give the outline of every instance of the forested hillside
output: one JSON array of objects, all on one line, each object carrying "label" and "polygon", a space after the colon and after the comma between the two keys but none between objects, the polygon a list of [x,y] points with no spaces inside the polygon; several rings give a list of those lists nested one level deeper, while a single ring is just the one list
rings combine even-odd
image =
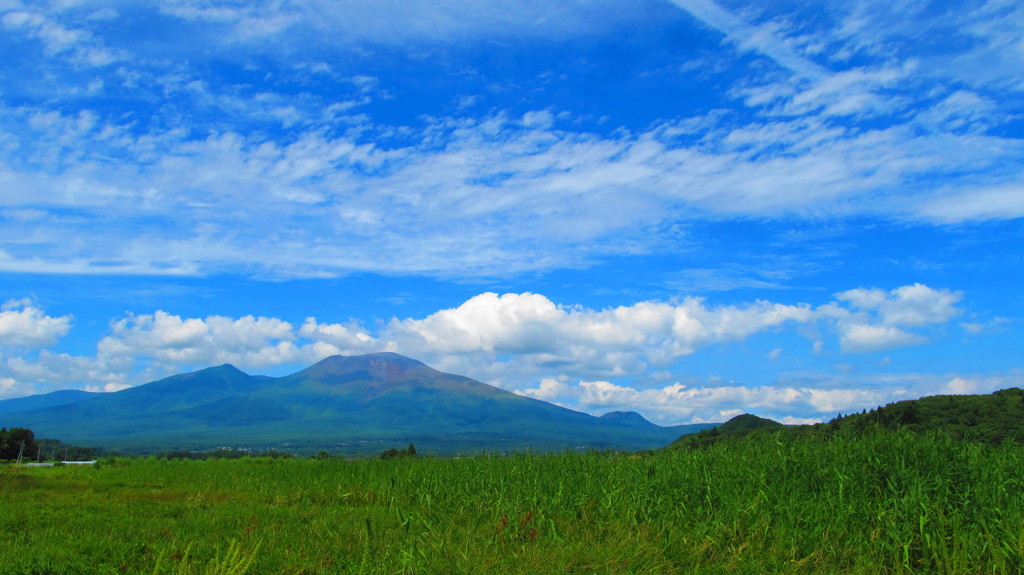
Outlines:
[{"label": "forested hillside", "polygon": [[1007,439],[1019,442],[1024,441],[1024,389],[1011,388],[984,395],[942,395],[893,403],[867,412],[839,417],[825,426],[831,430],[859,431],[872,426],[880,426],[887,429],[904,428],[916,431],[939,431],[947,433],[955,437],[997,443]]},{"label": "forested hillside", "polygon": [[999,443],[1005,440],[1024,443],[1024,389],[1011,388],[984,395],[941,395],[897,402],[861,413],[842,415],[825,424],[785,426],[773,421],[748,414],[741,415],[715,428],[684,436],[673,442],[672,447],[698,448],[764,431],[781,431],[788,434],[819,433],[828,434],[856,434],[875,429],[902,429],[913,432],[932,432],[945,434],[953,438],[992,443]]}]

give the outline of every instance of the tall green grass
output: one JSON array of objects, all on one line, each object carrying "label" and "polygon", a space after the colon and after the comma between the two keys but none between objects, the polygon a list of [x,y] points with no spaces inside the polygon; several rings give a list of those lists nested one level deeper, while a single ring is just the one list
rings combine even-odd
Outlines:
[{"label": "tall green grass", "polygon": [[1024,570],[1024,448],[1013,444],[987,445],[888,431],[872,431],[859,438],[767,433],[701,450],[664,451],[650,454],[578,453],[454,459],[283,460],[259,459],[197,461],[123,458],[96,468],[5,469],[0,475],[0,571],[7,573],[204,573],[759,573],[1017,573]]}]

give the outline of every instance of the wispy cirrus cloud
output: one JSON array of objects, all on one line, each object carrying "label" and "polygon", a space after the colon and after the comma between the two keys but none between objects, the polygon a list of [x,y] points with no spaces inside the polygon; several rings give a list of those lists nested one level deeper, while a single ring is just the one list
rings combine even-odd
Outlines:
[{"label": "wispy cirrus cloud", "polygon": [[[588,266],[613,255],[656,253],[672,243],[656,229],[678,228],[703,219],[873,217],[892,223],[948,224],[1018,218],[1024,211],[1019,167],[1024,160],[1024,143],[1001,127],[1016,113],[989,90],[1014,83],[953,85],[922,57],[921,34],[904,22],[913,15],[927,29],[949,24],[919,7],[834,7],[812,23],[765,8],[730,11],[709,0],[680,0],[671,4],[522,3],[510,8],[493,2],[409,4],[391,14],[377,3],[239,5],[183,0],[151,8],[92,4],[17,6],[2,17],[15,40],[43,45],[46,65],[64,70],[47,76],[64,87],[52,99],[0,102],[0,202],[4,203],[0,269],[21,273],[215,274],[225,272],[300,278],[371,272],[473,277]],[[744,72],[730,76],[710,113],[682,109],[678,116],[606,131],[560,103],[513,113],[496,106],[485,113],[433,109],[403,124],[374,105],[392,100],[398,81],[383,69],[341,74],[322,58],[341,49],[312,31],[310,47],[288,45],[290,35],[337,20],[353,33],[334,33],[370,51],[384,44],[410,46],[433,34],[452,46],[505,29],[561,42],[575,34],[637,26],[664,11],[692,14],[703,25],[691,34],[722,33],[738,55],[762,55],[780,66],[768,71],[737,57],[729,65]],[[111,29],[110,22],[132,23],[139,12],[166,19],[167,26],[199,26],[195,46],[227,42],[289,56],[260,64],[226,51],[227,73],[180,45],[154,40],[164,58]],[[1015,52],[1006,28],[1020,24],[1020,9],[988,3],[957,18],[971,25],[955,33],[966,40],[937,53],[950,60],[987,51]],[[79,47],[118,50],[125,58],[85,81],[60,58]],[[900,22],[879,28],[876,21],[891,10],[909,11]],[[28,95],[37,89],[26,74],[14,91]],[[479,88],[485,94],[497,80],[483,78]],[[430,22],[419,32],[409,21]],[[452,94],[460,102],[480,95]],[[30,221],[16,214],[46,214]],[[454,76],[480,74],[469,67]]]},{"label": "wispy cirrus cloud", "polygon": [[226,6],[200,0],[175,0],[162,3],[160,10],[177,18],[207,22],[228,27],[233,33],[231,41],[248,42],[301,29],[319,34],[322,42],[344,44],[372,43],[377,45],[414,44],[425,42],[455,42],[481,38],[567,36],[590,34],[634,21],[656,2],[638,2],[628,6],[606,0],[550,3],[528,0],[511,5],[487,0],[456,1],[444,0],[430,2],[422,0],[358,0],[341,3],[319,0],[313,0],[297,4],[263,1],[244,6]]},{"label": "wispy cirrus cloud", "polygon": [[672,0],[672,3],[691,14],[702,22],[725,35],[725,39],[743,51],[750,51],[763,54],[784,68],[792,72],[802,79],[813,81],[818,80],[828,75],[827,70],[814,62],[786,39],[790,36],[775,22],[753,24],[725,9],[712,0]]},{"label": "wispy cirrus cloud", "polygon": [[[0,19],[0,24],[10,34],[21,33],[42,43],[45,54],[53,57],[66,58],[74,64],[95,67],[107,66],[126,58],[127,54],[119,50],[109,48],[86,27],[68,26],[45,13],[33,10],[28,7],[21,7],[26,9],[12,9],[4,10]],[[94,13],[94,20],[105,18],[105,13]]]},{"label": "wispy cirrus cloud", "polygon": [[[849,132],[812,119],[760,122],[713,132],[699,146],[678,142],[668,126],[610,137],[568,130],[556,124],[540,126],[502,115],[477,120],[445,118],[406,133],[421,135],[420,143],[388,148],[371,140],[377,128],[362,136],[332,136],[315,129],[295,133],[286,143],[226,131],[197,141],[175,131],[133,136],[124,127],[87,111],[72,116],[16,109],[22,120],[7,136],[24,144],[0,168],[7,206],[4,269],[75,270],[73,262],[143,273],[243,270],[286,276],[331,275],[353,271],[486,274],[579,265],[597,253],[626,249],[643,253],[656,250],[661,238],[636,234],[636,230],[700,214],[710,217],[879,214],[904,220],[956,221],[1014,217],[1022,204],[1013,183],[997,183],[1006,176],[991,172],[994,163],[1013,165],[1024,152],[1019,142],[977,135],[922,137],[905,128]],[[938,198],[915,181],[922,178],[952,181]],[[978,180],[993,180],[988,195],[977,193]],[[47,215],[32,220],[15,216],[28,210]],[[109,218],[122,223],[117,228],[102,225]],[[83,241],[67,241],[70,229]]]}]

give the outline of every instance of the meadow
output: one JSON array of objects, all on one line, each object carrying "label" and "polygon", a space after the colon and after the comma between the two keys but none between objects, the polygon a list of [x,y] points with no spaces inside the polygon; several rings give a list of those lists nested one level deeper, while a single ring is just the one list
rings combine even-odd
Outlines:
[{"label": "meadow", "polygon": [[877,430],[853,435],[761,433],[700,449],[678,449],[644,453],[525,454],[461,458],[307,459],[168,460],[154,457],[105,459],[97,467],[0,468],[0,572],[14,574],[143,573],[161,574],[438,573],[1020,573],[1024,564],[1024,446],[967,442],[944,435]]}]

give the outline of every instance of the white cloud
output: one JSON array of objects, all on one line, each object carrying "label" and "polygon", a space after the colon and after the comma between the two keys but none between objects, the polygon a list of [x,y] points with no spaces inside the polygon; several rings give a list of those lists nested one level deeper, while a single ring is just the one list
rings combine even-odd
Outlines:
[{"label": "white cloud", "polygon": [[960,325],[969,335],[977,335],[991,333],[998,333],[1008,328],[1011,323],[1009,319],[1001,317],[997,317],[985,322],[961,322]]},{"label": "white cloud", "polygon": [[1024,74],[1021,67],[1024,56],[1024,9],[1017,2],[989,1],[972,6],[959,15],[958,32],[971,41],[967,51],[956,56],[945,69],[940,71],[968,84],[989,87],[1006,87],[1019,91],[1024,90]]},{"label": "white cloud", "polygon": [[111,393],[130,388],[130,385],[118,383],[109,383],[101,386],[94,385],[83,388],[86,391],[97,393]]},{"label": "white cloud", "polygon": [[950,131],[976,131],[980,132],[989,127],[993,117],[999,115],[999,108],[994,102],[974,92],[966,90],[957,90],[930,108],[918,114],[917,120],[933,130]]},{"label": "white cloud", "polygon": [[787,424],[803,424],[827,421],[839,413],[849,414],[899,401],[940,394],[966,394],[989,393],[1001,389],[1024,386],[1024,373],[1016,372],[1000,374],[952,376],[931,374],[868,376],[839,380],[826,376],[803,378],[801,382],[781,380],[770,385],[720,385],[710,381],[702,385],[686,385],[675,383],[666,386],[643,389],[619,385],[606,381],[579,380],[575,385],[564,380],[543,380],[538,387],[516,390],[521,394],[549,401],[557,400],[561,405],[599,415],[609,411],[630,410],[639,412],[653,421],[662,424],[720,422],[746,411]]},{"label": "white cloud", "polygon": [[915,284],[899,287],[888,292],[877,289],[853,289],[836,294],[836,300],[850,304],[851,308],[844,308],[834,304],[823,306],[817,310],[825,317],[834,319],[843,350],[853,352],[870,352],[923,343],[927,339],[904,329],[946,323],[962,314],[963,310],[955,305],[963,298],[961,293],[943,289],[937,290],[921,284]]},{"label": "white cloud", "polygon": [[56,317],[50,316],[28,299],[6,301],[0,309],[0,345],[27,348],[38,348],[52,345],[67,334],[72,324],[72,316],[68,315]]},{"label": "white cloud", "polygon": [[151,315],[130,315],[111,324],[111,334],[98,343],[98,356],[105,359],[118,358],[138,359],[148,357],[165,366],[203,366],[230,363],[245,367],[263,367],[312,359],[309,353],[294,344],[295,334],[291,323],[273,318],[246,316],[236,319],[220,316],[210,316],[206,318],[183,318],[160,310]]},{"label": "white cloud", "polygon": [[[487,362],[507,369],[502,358],[515,357],[516,364],[538,374],[555,368],[607,377],[638,374],[650,367],[667,366],[700,349],[717,344],[744,340],[760,332],[798,325],[833,325],[843,350],[856,353],[879,351],[924,343],[928,339],[907,329],[945,325],[963,312],[956,305],[963,296],[959,293],[916,284],[885,291],[874,289],[849,290],[836,295],[837,301],[813,309],[809,304],[790,305],[759,301],[744,305],[709,307],[702,298],[686,298],[678,302],[649,301],[601,310],[558,305],[539,294],[480,294],[456,308],[442,310],[422,319],[392,320],[380,338],[391,349],[416,356],[436,357],[453,368],[466,368],[469,364],[453,359],[461,356],[472,365]],[[815,342],[815,353],[821,353],[824,342]],[[776,350],[772,355],[776,359],[782,351]]]},{"label": "white cloud", "polygon": [[921,205],[917,210],[924,216],[934,220],[951,223],[975,220],[979,221],[1005,219],[1013,219],[1024,217],[1024,181],[1014,181],[999,185],[961,189],[937,195]]},{"label": "white cloud", "polygon": [[379,45],[414,45],[426,42],[452,42],[478,38],[570,37],[588,34],[631,23],[642,16],[644,6],[626,6],[605,0],[550,2],[525,0],[512,4],[482,0],[350,0],[342,3],[322,0],[310,0],[301,4],[285,3],[274,0],[255,1],[239,6],[215,6],[204,0],[172,0],[161,4],[161,11],[174,17],[215,26],[226,33],[226,41],[252,46],[272,40],[279,42],[295,41],[293,36],[330,45],[374,44]]},{"label": "white cloud", "polygon": [[[712,346],[743,341],[759,333],[803,327],[833,327],[845,352],[871,352],[924,343],[926,338],[906,328],[944,325],[958,315],[960,294],[916,284],[887,291],[860,288],[838,293],[836,301],[813,309],[809,304],[784,304],[758,300],[747,304],[710,306],[704,299],[692,297],[673,302],[649,301],[597,310],[575,305],[558,305],[539,293],[482,293],[453,308],[441,310],[422,318],[395,318],[372,331],[357,323],[321,323],[310,317],[299,327],[280,319],[255,316],[188,318],[158,310],[152,314],[131,314],[110,323],[110,333],[99,341],[95,360],[50,354],[48,362],[65,366],[56,371],[31,375],[42,382],[111,369],[138,377],[228,363],[247,369],[310,363],[332,354],[352,355],[383,350],[396,351],[425,361],[443,370],[470,375],[512,388],[521,387],[523,381],[567,382],[565,377],[632,378],[671,368],[681,359]],[[7,346],[46,347],[69,331],[71,316],[49,317],[26,301],[8,302],[0,316],[0,335]],[[551,395],[565,391],[553,382],[530,393]],[[34,364],[22,361],[17,369],[24,377]],[[102,377],[108,383],[124,384],[127,379]],[[777,361],[782,352],[778,347],[767,356]],[[824,344],[819,339],[814,345],[817,353]],[[601,388],[596,384],[589,389],[597,395]],[[815,328],[806,333],[816,338]]]},{"label": "white cloud", "polygon": [[484,293],[455,308],[439,311],[423,319],[392,320],[386,329],[390,347],[410,355],[440,357],[463,354],[468,356],[498,358],[512,355],[519,364],[531,364],[536,371],[554,365],[560,369],[611,376],[637,373],[649,366],[664,366],[711,344],[742,340],[756,333],[789,324],[812,321],[813,311],[806,305],[786,305],[760,301],[741,306],[707,307],[700,298],[687,298],[678,303],[648,301],[601,310],[556,305],[540,294],[506,294]]},{"label": "white cloud", "polygon": [[[610,253],[648,253],[664,249],[665,238],[642,230],[703,217],[881,215],[885,218],[943,223],[1024,217],[1018,169],[1024,153],[1017,139],[984,134],[1008,115],[998,99],[979,89],[953,88],[934,79],[936,65],[909,48],[921,37],[937,31],[966,35],[973,50],[1019,60],[1021,8],[990,3],[958,13],[952,26],[914,6],[888,6],[873,1],[831,7],[816,26],[795,24],[801,19],[762,8],[732,12],[709,0],[678,0],[673,3],[725,35],[739,50],[767,55],[796,76],[779,81],[779,74],[744,74],[729,93],[745,98],[748,108],[721,109],[700,118],[681,116],[653,129],[623,129],[606,135],[579,131],[574,112],[539,103],[538,109],[478,118],[436,116],[415,125],[382,125],[373,117],[339,119],[330,108],[362,105],[383,95],[388,78],[355,75],[342,80],[329,99],[268,85],[248,91],[182,67],[135,60],[99,79],[102,86],[122,86],[129,75],[139,102],[169,97],[218,121],[214,124],[135,112],[130,117],[89,110],[89,102],[70,97],[55,105],[0,110],[13,146],[0,165],[0,196],[8,195],[13,209],[81,208],[77,220],[59,228],[50,220],[20,221],[4,235],[0,270],[53,273],[212,273],[225,270],[303,278],[359,271],[464,275],[511,273],[586,263]],[[337,49],[327,36],[347,42],[406,42],[427,37],[455,43],[500,32],[558,38],[636,25],[657,6],[648,3],[570,2],[402,2],[311,3],[302,7],[271,1],[229,6],[200,0],[174,0],[156,9],[212,37],[194,42],[246,42],[272,51],[293,35],[309,46],[280,51],[311,61]],[[7,30],[39,36],[53,56],[80,49],[106,50],[102,42],[116,11],[12,10],[2,17]],[[864,66],[830,69],[820,63],[838,44],[864,57]],[[699,142],[677,137],[682,126],[704,121]],[[171,244],[174,256],[154,264],[148,260]],[[884,116],[887,122],[856,124],[865,116]],[[31,249],[11,240],[38,237]],[[195,174],[187,186],[179,186],[181,173]],[[142,220],[160,223],[139,234]],[[164,55],[188,49],[165,44]]]},{"label": "white cloud", "polygon": [[84,357],[61,353],[55,353],[45,349],[40,351],[37,356],[16,356],[7,358],[0,366],[0,377],[6,377],[16,382],[15,390],[9,395],[18,396],[45,393],[55,389],[74,388],[78,389],[123,388],[150,381],[169,374],[164,370],[147,366],[140,370],[135,370],[135,358],[120,358]]},{"label": "white cloud", "polygon": [[132,261],[112,264],[109,260],[94,256],[67,259],[61,258],[49,258],[31,257],[19,258],[0,248],[0,271],[12,273],[73,275],[103,275],[116,276],[120,275],[145,276],[191,276],[198,275],[197,267],[193,262],[175,261],[162,266],[159,262]]},{"label": "white cloud", "polygon": [[[41,110],[8,110],[16,120],[16,151],[0,162],[0,193],[13,218],[1,233],[0,270],[49,273],[202,274],[228,270],[296,277],[335,275],[351,271],[469,276],[499,275],[577,265],[614,254],[663,252],[668,237],[643,231],[700,215],[715,217],[882,213],[892,217],[947,222],[1015,217],[1023,203],[1011,184],[978,190],[955,188],[941,195],[908,193],[917,178],[959,180],[975,173],[983,182],[992,163],[1014,164],[1022,151],[1005,141],[967,136],[921,136],[905,127],[850,132],[821,119],[774,120],[712,129],[700,145],[680,144],[668,123],[645,132],[608,135],[574,132],[548,112],[533,113],[530,125],[499,115],[477,119],[438,118],[421,127],[403,127],[417,144],[387,148],[373,140],[380,126],[364,134],[329,136],[300,111],[272,98],[263,103],[234,95],[217,98],[216,111],[231,117],[288,117],[296,126],[291,141],[278,141],[257,133],[214,132],[198,141],[177,130],[132,136],[128,126],[87,109],[71,115]],[[53,214],[69,208],[77,215],[57,226]],[[31,219],[12,216],[30,211],[50,215]],[[192,175],[182,187],[183,172]]]},{"label": "white cloud", "polygon": [[383,344],[356,322],[351,322],[347,325],[319,323],[313,318],[308,318],[298,331],[298,336],[314,341],[312,348],[315,355],[322,357],[329,355],[356,355],[380,350]]},{"label": "white cloud", "polygon": [[825,75],[826,71],[802,54],[785,40],[785,33],[780,34],[777,25],[770,24],[757,25],[749,23],[721,7],[712,0],[672,0],[673,4],[685,10],[701,21],[724,34],[728,40],[736,45],[742,50],[760,53],[804,79],[817,79]]},{"label": "white cloud", "polygon": [[0,22],[9,33],[22,32],[42,43],[45,53],[50,56],[68,56],[75,64],[101,67],[126,58],[125,54],[105,47],[90,31],[66,26],[48,15],[33,11],[19,10],[13,10],[5,12]]},{"label": "white cloud", "polygon": [[987,374],[952,376],[938,392],[944,394],[962,395],[967,394],[985,394],[1014,387],[1024,387],[1024,374],[1018,371],[1005,374]]},{"label": "white cloud", "polygon": [[883,300],[877,307],[883,321],[889,325],[918,326],[946,322],[960,315],[963,311],[955,305],[963,298],[961,293],[943,289],[937,290],[918,283],[899,287],[891,291],[891,296]]},{"label": "white cloud", "polygon": [[789,99],[784,108],[784,113],[792,115],[801,115],[820,110],[823,116],[867,115],[872,116],[890,114],[897,105],[897,100],[885,93],[885,89],[908,76],[913,66],[907,65],[900,68],[889,67],[878,69],[853,69],[832,74],[815,82],[810,88],[797,92]]},{"label": "white cloud", "polygon": [[959,377],[955,377],[948,382],[945,388],[945,391],[950,394],[970,394],[977,393],[978,386],[976,382],[970,381]]},{"label": "white cloud", "polygon": [[[302,366],[334,354],[350,355],[385,350],[407,354],[441,370],[466,375],[543,400],[598,414],[613,410],[636,410],[661,423],[720,421],[738,407],[776,418],[828,418],[836,412],[869,407],[909,396],[946,391],[988,390],[1021,378],[986,376],[913,377],[867,380],[851,371],[840,381],[816,375],[768,385],[747,385],[710,379],[703,383],[679,375],[686,370],[678,361],[713,346],[743,341],[762,332],[789,330],[820,338],[819,327],[833,328],[845,352],[878,351],[927,341],[906,329],[946,325],[961,313],[958,293],[915,284],[887,291],[863,288],[840,292],[832,303],[816,307],[759,301],[746,304],[713,306],[698,297],[671,302],[649,301],[597,310],[575,305],[558,305],[539,293],[480,294],[455,307],[420,318],[394,319],[372,330],[357,323],[321,323],[310,317],[299,327],[277,318],[247,316],[191,318],[160,311],[145,315],[131,314],[111,322],[109,334],[98,342],[96,357],[84,357],[46,351],[8,357],[0,366],[6,395],[21,394],[71,385],[79,388],[115,390],[198,368],[229,362],[249,372],[277,366]],[[70,329],[70,317],[49,317],[25,299],[6,303],[0,318],[6,345],[49,346]],[[782,348],[774,348],[763,361],[780,360]]]},{"label": "white cloud", "polygon": [[[907,390],[898,386],[871,389],[863,388],[834,389],[827,387],[792,386],[783,384],[758,386],[726,385],[704,385],[690,386],[676,383],[660,388],[638,389],[609,382],[581,380],[575,385],[560,381],[543,380],[537,388],[517,390],[521,394],[550,401],[554,399],[571,408],[597,414],[622,410],[636,411],[661,424],[716,422],[722,422],[743,412],[749,412],[787,422],[813,423],[829,419],[839,413],[869,408],[906,398]],[[795,419],[794,414],[803,414]]]},{"label": "white cloud", "polygon": [[561,405],[562,400],[571,396],[573,391],[573,386],[567,383],[564,377],[559,379],[546,378],[541,380],[536,388],[516,389],[515,392],[521,395]]},{"label": "white cloud", "polygon": [[893,326],[860,324],[854,323],[844,323],[839,326],[840,336],[840,343],[844,351],[851,352],[874,352],[923,343],[925,339]]}]

